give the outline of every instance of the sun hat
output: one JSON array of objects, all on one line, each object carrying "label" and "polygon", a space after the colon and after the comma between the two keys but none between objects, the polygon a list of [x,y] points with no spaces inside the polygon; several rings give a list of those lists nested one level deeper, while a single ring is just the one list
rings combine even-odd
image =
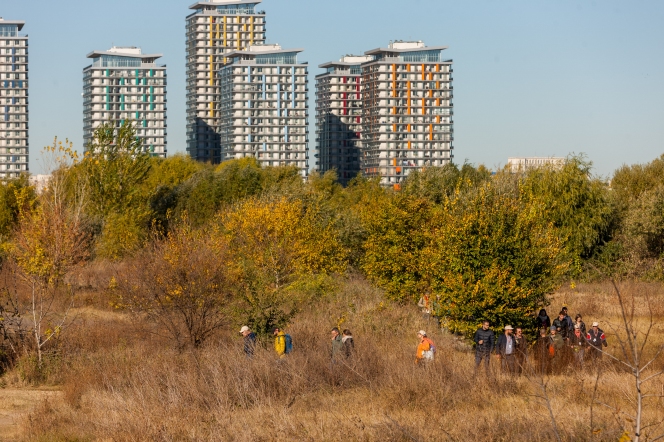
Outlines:
[{"label": "sun hat", "polygon": [[250,329],[248,326],[243,326],[240,330],[239,334],[240,333],[243,333],[251,330]]},{"label": "sun hat", "polygon": [[417,333],[420,335],[425,336],[428,334],[425,331],[421,330]]},{"label": "sun hat", "polygon": [[507,325],[506,327],[505,325],[505,330],[513,330],[513,327],[511,325]]},{"label": "sun hat", "polygon": [[597,322],[593,322],[592,325],[592,327],[599,327],[599,323]]}]

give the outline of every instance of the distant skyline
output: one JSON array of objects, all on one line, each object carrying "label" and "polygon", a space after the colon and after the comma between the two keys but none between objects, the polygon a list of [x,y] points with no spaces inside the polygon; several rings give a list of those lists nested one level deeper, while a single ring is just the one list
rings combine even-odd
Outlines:
[{"label": "distant skyline", "polygon": [[[319,73],[318,64],[386,45],[391,39],[422,40],[428,45],[448,45],[445,56],[454,60],[455,161],[461,164],[465,160],[493,168],[506,164],[508,156],[565,156],[573,152],[587,154],[599,175],[608,176],[621,164],[646,163],[664,153],[664,56],[664,2],[654,0],[631,2],[608,0],[543,2],[528,0],[477,1],[413,0],[314,1],[308,0],[264,0],[260,8],[267,12],[267,43],[280,43],[284,48],[304,47],[300,59],[310,63],[310,150],[315,150],[314,115],[314,76]],[[117,45],[141,47],[145,53],[164,53],[160,61],[168,66],[168,155],[185,152],[185,19],[194,0],[139,1],[117,0],[111,3],[70,0],[4,3],[0,15],[6,19],[27,21],[23,33],[30,35],[30,172],[43,172],[39,159],[42,147],[51,144],[54,136],[73,141],[76,149],[83,152],[82,69],[90,64],[85,54]]]}]

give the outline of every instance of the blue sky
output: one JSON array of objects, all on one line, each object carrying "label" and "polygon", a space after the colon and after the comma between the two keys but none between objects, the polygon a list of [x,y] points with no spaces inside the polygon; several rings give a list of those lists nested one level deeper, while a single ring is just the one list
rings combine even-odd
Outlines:
[{"label": "blue sky", "polygon": [[[260,8],[267,11],[267,41],[287,47],[305,47],[301,59],[310,62],[310,94],[314,92],[313,78],[320,63],[386,45],[392,39],[424,40],[428,45],[448,45],[447,56],[454,59],[455,159],[494,167],[503,165],[509,156],[543,156],[585,152],[594,163],[596,173],[608,177],[619,165],[646,162],[664,153],[664,1],[567,0],[330,0],[265,0]],[[0,13],[5,19],[27,21],[24,32],[30,35],[30,123],[31,171],[40,172],[39,152],[56,137],[72,139],[76,148],[82,149],[82,69],[89,64],[84,55],[92,51],[108,49],[112,44],[141,46],[146,53],[164,53],[163,62],[168,65],[168,153],[184,152],[185,128],[185,17],[193,0],[58,0],[4,0]],[[310,148],[314,149],[314,131],[310,129]]]}]

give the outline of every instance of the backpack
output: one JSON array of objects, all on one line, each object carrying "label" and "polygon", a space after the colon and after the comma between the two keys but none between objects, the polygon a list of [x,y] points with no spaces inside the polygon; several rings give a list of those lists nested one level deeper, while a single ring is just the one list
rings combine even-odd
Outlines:
[{"label": "backpack", "polygon": [[426,337],[425,340],[429,343],[430,347],[430,351],[435,355],[436,351],[436,347],[434,343],[430,338]]},{"label": "backpack", "polygon": [[285,337],[285,354],[288,354],[292,352],[293,350],[293,342],[291,336],[288,334],[286,334]]}]

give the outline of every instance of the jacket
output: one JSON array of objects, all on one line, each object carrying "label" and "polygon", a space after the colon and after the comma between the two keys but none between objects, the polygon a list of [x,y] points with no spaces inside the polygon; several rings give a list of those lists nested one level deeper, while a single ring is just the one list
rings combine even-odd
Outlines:
[{"label": "jacket", "polygon": [[286,343],[285,332],[283,331],[278,331],[280,332],[276,335],[275,340],[274,347],[276,352],[279,356],[283,356],[285,355],[286,347]]},{"label": "jacket", "polygon": [[352,336],[344,336],[342,339],[343,347],[343,351],[346,358],[350,358],[353,355],[354,351],[354,340]]},{"label": "jacket", "polygon": [[430,340],[428,340],[425,336],[420,342],[417,348],[416,357],[416,362],[419,363],[423,360],[425,359],[425,357],[424,353],[431,350]]},{"label": "jacket", "polygon": [[562,339],[567,339],[569,334],[569,328],[567,322],[564,318],[561,321],[558,317],[553,321],[552,325],[556,327],[557,328],[559,332],[557,335],[561,336]]},{"label": "jacket", "polygon": [[[491,330],[485,330],[481,328],[476,331],[473,339],[476,345],[476,351],[483,353],[490,353],[494,350],[495,342],[495,333]],[[479,341],[484,341],[480,346]]]},{"label": "jacket", "polygon": [[[506,356],[506,351],[508,342],[508,336],[502,333],[498,338],[496,349],[497,354],[498,354],[502,357]],[[515,356],[517,351],[516,340],[514,335],[510,335],[509,338],[511,338],[512,344],[512,350],[510,355]]]},{"label": "jacket", "polygon": [[592,328],[587,332],[586,338],[589,344],[596,348],[600,348],[601,346],[608,347],[605,336],[604,332],[599,328],[596,334]]},{"label": "jacket", "polygon": [[547,329],[547,332],[551,325],[551,321],[548,315],[544,314],[543,316],[540,312],[540,314],[535,320],[536,329],[539,330],[543,328]]},{"label": "jacket", "polygon": [[580,332],[578,337],[574,332],[570,335],[569,344],[573,351],[577,352],[580,350],[584,349],[589,345],[586,339],[586,335]]},{"label": "jacket", "polygon": [[517,357],[523,358],[527,355],[528,351],[528,344],[527,340],[525,336],[521,336],[520,338],[515,336],[516,348]]},{"label": "jacket", "polygon": [[342,352],[343,348],[343,344],[341,335],[337,335],[332,341],[331,353],[331,357],[334,358],[340,356]]},{"label": "jacket", "polygon": [[549,353],[551,356],[551,348],[553,348],[553,357],[556,358],[560,357],[564,347],[564,341],[561,335],[558,334],[554,335],[550,335],[548,338],[548,347]]},{"label": "jacket", "polygon": [[255,351],[256,337],[256,336],[252,331],[250,334],[244,337],[244,353],[248,356],[253,356]]}]

